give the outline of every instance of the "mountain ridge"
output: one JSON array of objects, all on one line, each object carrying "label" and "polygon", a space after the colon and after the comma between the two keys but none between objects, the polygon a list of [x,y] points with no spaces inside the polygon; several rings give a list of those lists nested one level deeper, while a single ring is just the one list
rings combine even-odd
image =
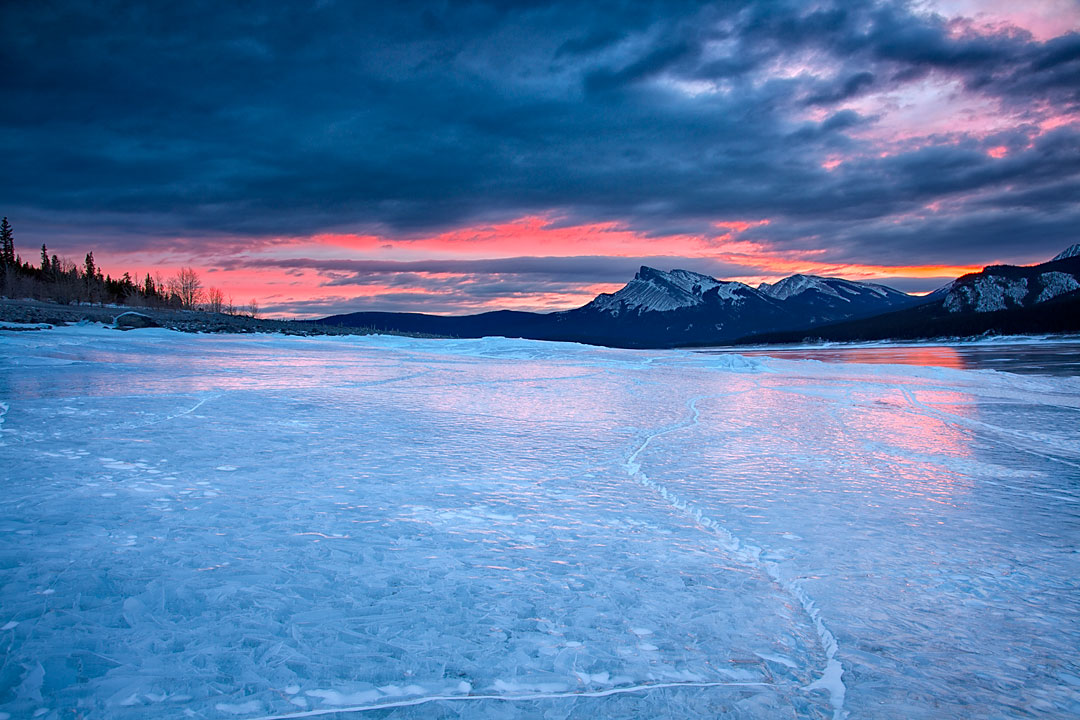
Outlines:
[{"label": "mountain ridge", "polygon": [[792,329],[868,315],[917,303],[920,299],[885,286],[833,278],[800,275],[780,297],[737,281],[722,281],[707,275],[681,269],[665,271],[643,265],[628,284],[614,293],[603,293],[579,308],[549,313],[498,311],[462,316],[443,316],[414,313],[359,312],[332,316],[316,321],[325,324],[371,327],[376,329],[468,337],[495,335],[550,340],[563,340],[624,347],[667,347],[728,342],[754,331]]},{"label": "mountain ridge", "polygon": [[[969,327],[973,334],[1002,328],[1012,333],[1025,326],[1067,327],[1069,322],[1041,321],[1039,307],[1068,311],[1071,295],[1080,296],[1080,247],[1077,243],[1049,261],[1031,266],[994,265],[961,277],[922,297],[912,296],[883,284],[801,274],[753,287],[737,281],[724,281],[682,268],[664,271],[643,264],[632,279],[615,293],[603,293],[579,308],[549,313],[498,311],[462,316],[442,316],[419,313],[358,312],[322,318],[318,323],[461,337],[501,336],[578,342],[619,347],[651,348],[742,343],[755,338],[761,342],[794,342],[831,333],[873,335],[880,340],[892,332],[904,338],[954,334]],[[1003,312],[1009,317],[999,322],[990,317]]]},{"label": "mountain ridge", "polygon": [[926,302],[913,307],[869,317],[798,330],[754,333],[737,340],[735,344],[761,344],[817,341],[845,342],[896,339],[903,340],[1000,334],[1055,333],[1080,331],[1080,245],[1075,245],[1049,261],[1030,266],[990,265],[979,272],[965,275],[926,296]]}]

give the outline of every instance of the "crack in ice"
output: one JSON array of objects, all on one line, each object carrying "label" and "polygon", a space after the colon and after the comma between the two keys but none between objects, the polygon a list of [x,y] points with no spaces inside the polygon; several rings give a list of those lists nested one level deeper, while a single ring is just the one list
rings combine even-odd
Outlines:
[{"label": "crack in ice", "polygon": [[162,423],[187,415],[195,411],[208,401],[220,397],[220,394],[210,394],[201,398],[194,406],[176,413],[157,420],[150,421],[137,426],[142,427]]},{"label": "crack in ice", "polygon": [[777,563],[762,559],[763,548],[747,544],[731,533],[719,523],[710,518],[692,504],[683,500],[661,483],[652,480],[642,470],[638,459],[656,438],[697,425],[700,417],[698,401],[727,396],[729,394],[694,396],[686,404],[692,415],[687,419],[665,427],[647,436],[625,462],[625,471],[635,482],[656,492],[672,507],[710,530],[721,539],[723,546],[740,562],[766,574],[781,588],[796,599],[813,624],[826,657],[826,665],[818,679],[803,688],[807,690],[824,689],[829,693],[834,720],[841,720],[847,716],[844,706],[846,687],[843,682],[843,666],[836,656],[838,645],[834,635],[827,627],[815,602],[796,581],[784,580]]},{"label": "crack in ice", "polygon": [[687,681],[623,686],[604,690],[567,692],[506,694],[434,695],[389,702],[334,708],[326,708],[253,718],[248,720],[290,720],[302,718],[332,715],[342,713],[354,713],[413,706],[442,701],[458,702],[465,701],[491,701],[514,702],[584,698],[601,698],[615,695],[647,692],[656,689],[683,688],[742,687],[775,687],[775,683],[761,682],[699,682]]}]

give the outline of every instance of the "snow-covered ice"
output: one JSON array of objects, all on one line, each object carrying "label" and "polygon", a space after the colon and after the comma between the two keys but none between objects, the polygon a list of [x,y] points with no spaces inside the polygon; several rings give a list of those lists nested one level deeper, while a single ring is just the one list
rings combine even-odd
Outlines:
[{"label": "snow-covered ice", "polygon": [[125,333],[85,325],[0,336],[0,716],[60,718],[267,718],[324,716],[463,717],[801,717],[1064,717],[1080,715],[1080,379],[929,367],[847,364],[669,351],[623,351],[535,341],[184,335],[159,329]]}]

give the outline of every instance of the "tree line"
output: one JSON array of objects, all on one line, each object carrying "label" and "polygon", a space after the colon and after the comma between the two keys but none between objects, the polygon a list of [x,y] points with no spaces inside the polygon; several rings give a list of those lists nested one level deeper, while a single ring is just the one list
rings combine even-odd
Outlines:
[{"label": "tree line", "polygon": [[14,232],[6,216],[0,224],[0,295],[10,298],[29,298],[67,304],[75,303],[116,304],[140,307],[198,310],[256,317],[260,310],[255,299],[240,308],[220,288],[204,286],[197,272],[188,266],[168,277],[147,273],[144,278],[134,278],[126,272],[116,280],[97,266],[92,251],[87,253],[82,264],[50,254],[46,245],[42,243],[39,262],[24,261],[15,251]]}]

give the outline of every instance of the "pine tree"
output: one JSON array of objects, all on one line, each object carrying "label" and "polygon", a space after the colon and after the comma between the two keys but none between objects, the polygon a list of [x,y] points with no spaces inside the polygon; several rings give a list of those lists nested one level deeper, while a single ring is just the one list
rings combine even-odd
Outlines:
[{"label": "pine tree", "polygon": [[5,267],[14,267],[16,263],[16,259],[14,247],[13,233],[7,217],[5,216],[0,224],[0,240],[2,240],[2,246],[0,246],[0,263]]},{"label": "pine tree", "polygon": [[92,251],[85,256],[85,267],[84,271],[87,283],[89,284],[93,282],[97,274]]},{"label": "pine tree", "polygon": [[49,256],[47,250],[46,244],[43,243],[41,247],[41,268],[42,272],[47,274],[50,270],[50,261]]}]

